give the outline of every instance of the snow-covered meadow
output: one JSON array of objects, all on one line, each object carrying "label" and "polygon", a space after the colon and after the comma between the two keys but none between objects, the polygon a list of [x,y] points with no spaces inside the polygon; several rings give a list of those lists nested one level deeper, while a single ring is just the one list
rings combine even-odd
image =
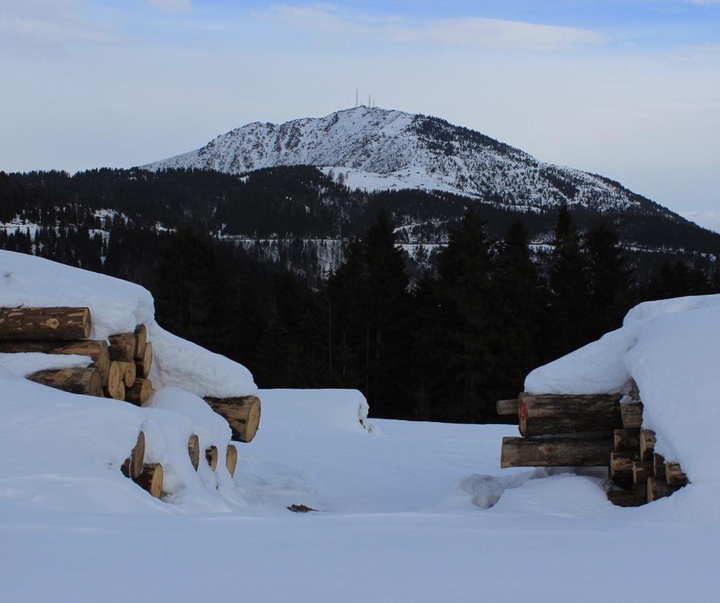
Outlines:
[{"label": "snow-covered meadow", "polygon": [[[171,336],[153,321],[152,298],[139,287],[25,256],[0,251],[0,305],[90,305],[97,338],[147,322],[157,357],[153,381],[159,389],[146,407],[56,391],[24,380],[17,360],[0,356],[0,602],[90,602],[231,600],[332,602],[547,601],[674,600],[714,601],[717,596],[714,556],[720,536],[718,442],[712,435],[720,413],[720,297],[687,298],[639,306],[628,315],[624,328],[530,375],[525,387],[532,391],[578,393],[623,388],[631,375],[641,387],[647,423],[657,431],[660,450],[680,461],[693,483],[674,495],[641,508],[616,508],[607,501],[602,472],[499,468],[501,438],[518,432],[514,426],[454,425],[367,419],[367,404],[358,392],[343,390],[260,390],[263,408],[260,430],[251,444],[238,443],[239,463],[232,479],[221,461],[215,473],[204,463],[194,472],[185,448],[190,432],[223,450],[230,430],[197,396],[253,394],[257,388],[245,368]],[[121,474],[119,468],[142,428],[146,433],[150,460],[164,463],[167,495],[157,501]],[[305,504],[317,511],[293,514],[286,507]]]}]

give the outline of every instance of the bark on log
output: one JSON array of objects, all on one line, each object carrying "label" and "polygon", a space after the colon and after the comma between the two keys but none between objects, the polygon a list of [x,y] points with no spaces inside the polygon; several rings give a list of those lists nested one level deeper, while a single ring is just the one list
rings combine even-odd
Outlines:
[{"label": "bark on log", "polygon": [[498,400],[496,404],[496,411],[499,416],[513,416],[517,417],[518,413],[518,399],[510,399],[508,400]]},{"label": "bark on log", "polygon": [[29,380],[51,387],[72,393],[103,397],[103,392],[102,381],[98,369],[94,367],[83,368],[82,367],[48,370],[39,371],[28,376]]},{"label": "bark on log", "polygon": [[653,457],[655,444],[656,444],[656,435],[654,431],[647,429],[642,429],[640,433],[640,455],[642,460],[647,461],[651,461]]},{"label": "bark on log", "polygon": [[688,479],[681,467],[679,463],[673,462],[669,462],[665,464],[665,481],[671,486],[681,487],[688,484]]},{"label": "bark on log", "polygon": [[137,441],[128,458],[123,464],[121,468],[122,473],[127,477],[137,479],[140,475],[144,466],[145,444],[145,436],[144,432],[140,431]]},{"label": "bark on log", "polygon": [[226,466],[231,477],[233,477],[235,472],[238,460],[238,454],[236,446],[230,444],[227,446],[226,461]]},{"label": "bark on log", "polygon": [[655,453],[653,456],[653,472],[654,476],[658,477],[665,478],[666,472],[666,466],[664,457],[662,455]]},{"label": "bark on log", "polygon": [[149,379],[136,379],[132,387],[126,388],[125,395],[125,400],[137,406],[142,406],[152,394],[154,391],[152,383]]},{"label": "bark on log", "polygon": [[606,493],[608,498],[614,505],[624,507],[635,507],[640,506],[646,502],[645,498],[640,497],[636,490],[611,490]]},{"label": "bark on log", "polygon": [[119,362],[122,374],[122,379],[125,385],[126,389],[130,388],[134,385],[136,378],[137,371],[135,362],[133,361],[131,362]]},{"label": "bark on log", "polygon": [[134,333],[120,333],[109,336],[110,348],[110,354],[111,360],[126,362],[134,362],[135,356],[136,341]]},{"label": "bark on log", "polygon": [[630,386],[630,390],[629,394],[633,401],[641,401],[639,388],[635,380],[631,378]]},{"label": "bark on log", "polygon": [[92,329],[92,322],[89,308],[63,307],[21,308],[0,308],[0,340],[70,340],[85,339],[89,337]]},{"label": "bark on log", "polygon": [[643,460],[633,462],[632,470],[633,476],[633,481],[635,485],[644,484],[646,483],[649,477],[653,477],[653,465],[652,461],[641,461]]},{"label": "bark on log", "polygon": [[611,437],[603,438],[586,439],[562,437],[544,438],[531,438],[505,437],[502,442],[501,467],[536,466],[550,467],[559,466],[607,466],[612,450],[613,442]]},{"label": "bark on log", "polygon": [[142,472],[140,474],[135,480],[137,484],[147,491],[153,496],[157,498],[160,498],[162,494],[163,480],[163,469],[161,464],[148,464],[143,466]]},{"label": "bark on log", "polygon": [[640,429],[626,429],[616,429],[614,432],[614,451],[616,452],[633,450],[631,451],[638,451],[640,444]]},{"label": "bark on log", "polygon": [[518,403],[519,427],[521,435],[527,437],[584,432],[611,432],[622,425],[619,401],[621,397],[619,394],[607,395],[531,395],[521,392]]},{"label": "bark on log", "polygon": [[218,448],[212,444],[205,452],[205,456],[208,463],[212,471],[216,470],[218,462],[219,454]]},{"label": "bark on log", "polygon": [[54,341],[24,341],[0,341],[0,353],[18,353],[33,352],[64,355],[74,354],[88,356],[92,359],[95,366],[100,372],[103,383],[107,378],[110,364],[109,349],[107,342],[103,340]]},{"label": "bark on log", "polygon": [[679,487],[670,485],[662,478],[650,476],[647,481],[647,502],[652,502],[660,498],[666,497],[679,489]]},{"label": "bark on log", "polygon": [[639,456],[637,452],[631,451],[622,451],[618,452],[612,452],[610,456],[610,477],[617,483],[629,484],[633,482],[633,463],[639,460]]},{"label": "bark on log", "polygon": [[135,353],[134,357],[136,360],[143,359],[147,343],[147,329],[145,325],[138,325],[135,330],[134,334],[135,338]]},{"label": "bark on log", "polygon": [[123,371],[120,362],[116,361],[111,361],[109,371],[107,383],[105,385],[105,389],[108,396],[114,399],[123,400],[125,399],[125,390],[123,380]]},{"label": "bark on log", "polygon": [[197,471],[199,467],[200,457],[200,450],[199,437],[196,433],[190,436],[188,443],[188,452],[193,468]]},{"label": "bark on log", "polygon": [[622,427],[628,429],[640,428],[642,424],[643,405],[640,401],[634,402],[624,403],[620,405],[622,418]]},{"label": "bark on log", "polygon": [[211,407],[214,411],[224,417],[228,422],[232,431],[232,436],[234,440],[244,442],[250,442],[255,436],[259,427],[261,412],[261,404],[260,399],[255,396],[245,396],[247,397],[223,398],[206,397],[205,400]]},{"label": "bark on log", "polygon": [[137,372],[137,377],[142,378],[147,378],[149,377],[152,364],[153,355],[152,350],[152,342],[147,342],[142,358],[135,360]]}]

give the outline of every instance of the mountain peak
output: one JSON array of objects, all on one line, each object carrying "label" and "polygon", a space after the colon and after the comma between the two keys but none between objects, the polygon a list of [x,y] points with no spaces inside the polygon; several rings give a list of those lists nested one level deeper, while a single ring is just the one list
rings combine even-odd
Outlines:
[{"label": "mountain peak", "polygon": [[350,187],[370,190],[411,189],[446,192],[526,211],[536,211],[562,204],[586,206],[600,212],[647,208],[653,204],[607,179],[576,170],[543,163],[524,152],[478,132],[452,124],[439,118],[376,107],[359,106],[338,111],[321,118],[303,118],[279,124],[254,122],[219,136],[200,149],[144,166],[153,170],[177,168],[212,170],[241,175],[262,168],[296,165],[313,165],[329,173],[342,173],[343,182]]}]

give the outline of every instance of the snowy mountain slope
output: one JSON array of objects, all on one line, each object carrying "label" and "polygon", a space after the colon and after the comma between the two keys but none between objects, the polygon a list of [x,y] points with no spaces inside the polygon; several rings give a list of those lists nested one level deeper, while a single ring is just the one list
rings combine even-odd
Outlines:
[{"label": "snowy mountain slope", "polygon": [[334,174],[349,186],[370,190],[401,189],[405,188],[449,192],[505,207],[526,211],[555,207],[560,204],[581,205],[600,212],[635,211],[656,213],[662,210],[658,206],[605,178],[577,170],[542,163],[522,151],[465,128],[455,126],[437,118],[362,106],[315,119],[305,118],[278,125],[267,123],[252,123],[218,137],[200,149],[145,166],[150,169],[187,168],[206,169],[235,174],[243,174],[262,168],[303,164],[316,166]]}]

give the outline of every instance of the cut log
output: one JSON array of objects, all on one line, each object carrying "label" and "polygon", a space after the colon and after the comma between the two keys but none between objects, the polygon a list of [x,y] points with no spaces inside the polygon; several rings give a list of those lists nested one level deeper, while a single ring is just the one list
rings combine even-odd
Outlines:
[{"label": "cut log", "polygon": [[639,456],[637,452],[631,451],[623,451],[617,452],[613,451],[610,456],[610,476],[613,481],[619,485],[630,486],[633,482],[633,463],[639,460]]},{"label": "cut log", "polygon": [[134,334],[135,338],[135,354],[134,356],[135,360],[143,359],[147,343],[147,329],[145,325],[138,325],[135,330]]},{"label": "cut log", "polygon": [[687,477],[678,462],[669,462],[665,464],[665,481],[671,486],[681,487],[687,485],[689,482]]},{"label": "cut log", "polygon": [[157,498],[160,498],[162,494],[163,482],[163,469],[161,464],[148,464],[143,466],[142,472],[140,474],[135,480],[137,484],[147,491],[153,496]]},{"label": "cut log", "polygon": [[647,482],[648,478],[653,476],[653,465],[652,461],[643,461],[642,460],[633,462],[632,469],[634,485],[644,484]]},{"label": "cut log", "polygon": [[642,424],[643,404],[639,402],[632,402],[624,403],[620,405],[622,420],[622,427],[628,429],[641,428]]},{"label": "cut log", "polygon": [[188,443],[188,452],[190,459],[195,471],[197,471],[199,467],[200,457],[200,450],[199,437],[196,433],[190,436]]},{"label": "cut log", "polygon": [[218,448],[213,445],[206,450],[205,455],[207,461],[212,471],[216,470],[218,462],[219,454]]},{"label": "cut log", "polygon": [[141,473],[144,465],[145,443],[145,435],[142,431],[138,434],[138,438],[134,448],[132,450],[130,456],[126,459],[121,468],[122,473],[127,477],[137,479]]},{"label": "cut log", "polygon": [[154,391],[152,383],[149,379],[136,379],[132,387],[125,389],[125,400],[137,406],[143,406],[145,403]]},{"label": "cut log", "polygon": [[238,460],[238,454],[236,446],[230,444],[227,446],[226,461],[226,466],[231,476],[234,476]]},{"label": "cut log", "polygon": [[261,404],[260,399],[255,396],[245,396],[247,397],[225,398],[220,398],[206,397],[205,400],[211,407],[214,411],[224,417],[228,422],[232,431],[232,436],[234,440],[244,442],[250,442],[255,436],[259,427],[261,412]]},{"label": "cut log", "polygon": [[70,340],[85,339],[89,337],[92,329],[92,322],[89,307],[55,307],[33,308],[18,307],[20,308],[0,308],[0,340]]},{"label": "cut log", "polygon": [[616,429],[614,432],[614,451],[618,452],[631,450],[635,451],[639,450],[640,442],[640,429],[624,429]]},{"label": "cut log", "polygon": [[679,489],[679,487],[670,485],[662,478],[652,476],[647,479],[647,502],[652,502],[660,498],[666,497]]},{"label": "cut log", "polygon": [[111,360],[126,362],[134,362],[135,358],[136,339],[134,333],[120,333],[109,336],[110,348],[110,354]]},{"label": "cut log", "polygon": [[153,358],[152,347],[152,343],[148,342],[145,347],[144,353],[141,359],[136,359],[135,361],[137,372],[137,377],[142,378],[149,378]]},{"label": "cut log", "polygon": [[510,399],[508,400],[498,400],[496,404],[496,411],[499,416],[513,416],[517,417],[518,413],[518,399]]},{"label": "cut log", "polygon": [[653,475],[657,477],[665,478],[666,474],[666,466],[664,457],[662,455],[655,453],[653,456]]},{"label": "cut log", "polygon": [[125,399],[125,390],[123,380],[123,370],[120,362],[116,361],[111,361],[109,371],[107,383],[105,385],[105,390],[108,396],[114,399],[123,400]]},{"label": "cut log", "polygon": [[45,370],[34,373],[26,377],[30,380],[57,389],[73,393],[102,397],[103,395],[103,389],[99,369],[92,367],[78,367],[54,370]]},{"label": "cut log", "polygon": [[130,362],[123,362],[121,361],[119,362],[122,375],[122,379],[126,387],[126,390],[134,385],[136,378],[137,372],[136,365],[134,361]]},{"label": "cut log", "polygon": [[107,378],[110,361],[108,343],[102,340],[56,341],[0,341],[0,353],[18,353],[33,352],[66,355],[74,354],[88,356],[92,359],[94,365],[100,372],[103,383]]},{"label": "cut log", "polygon": [[629,394],[633,401],[641,401],[639,388],[635,380],[631,378],[630,385],[630,390]]},{"label": "cut log", "polygon": [[621,396],[617,394],[609,395],[531,395],[521,392],[518,402],[519,428],[522,435],[526,437],[583,432],[611,432],[622,425],[619,403]]},{"label": "cut log", "polygon": [[503,437],[500,467],[537,466],[549,467],[560,466],[608,466],[609,460],[613,445],[612,437],[586,439],[565,437],[535,438]]},{"label": "cut log", "polygon": [[640,433],[640,455],[642,460],[647,461],[651,461],[653,457],[655,444],[656,444],[656,435],[654,431],[647,429],[642,429]]},{"label": "cut log", "polygon": [[635,507],[640,506],[646,502],[645,498],[640,497],[636,490],[624,490],[620,489],[618,490],[611,490],[607,492],[607,497],[614,505],[624,507]]}]

